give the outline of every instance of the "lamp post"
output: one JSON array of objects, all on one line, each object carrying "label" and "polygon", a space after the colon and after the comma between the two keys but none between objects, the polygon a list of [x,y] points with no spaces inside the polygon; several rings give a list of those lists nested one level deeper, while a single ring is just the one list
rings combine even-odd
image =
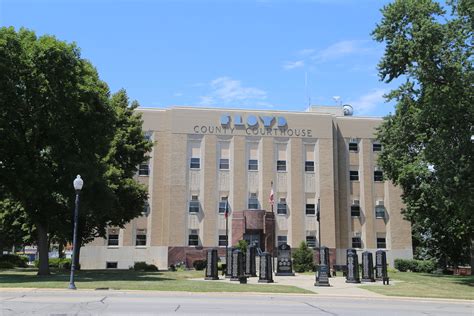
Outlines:
[{"label": "lamp post", "polygon": [[77,175],[76,179],[73,181],[73,185],[76,192],[75,205],[74,219],[73,240],[73,246],[71,263],[71,269],[69,289],[75,290],[76,288],[75,284],[74,283],[74,277],[76,253],[77,237],[77,230],[79,211],[79,198],[80,192],[83,186],[83,180],[82,180],[80,175]]},{"label": "lamp post", "polygon": [[320,212],[320,198],[318,198],[317,211],[318,230],[318,236],[319,260],[319,265],[321,265],[321,229]]}]

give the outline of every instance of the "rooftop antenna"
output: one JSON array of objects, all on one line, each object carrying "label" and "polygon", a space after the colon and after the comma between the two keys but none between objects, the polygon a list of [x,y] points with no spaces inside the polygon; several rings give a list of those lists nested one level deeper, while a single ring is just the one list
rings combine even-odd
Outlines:
[{"label": "rooftop antenna", "polygon": [[312,107],[311,106],[311,98],[309,94],[308,85],[308,71],[305,71],[305,83],[306,97],[308,101],[308,108]]}]

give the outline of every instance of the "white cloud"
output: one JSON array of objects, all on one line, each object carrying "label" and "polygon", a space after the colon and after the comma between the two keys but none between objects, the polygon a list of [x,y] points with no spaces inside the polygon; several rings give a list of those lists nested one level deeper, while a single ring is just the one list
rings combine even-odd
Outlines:
[{"label": "white cloud", "polygon": [[208,95],[202,96],[201,95],[199,104],[206,106],[219,104],[223,105],[246,106],[251,105],[270,106],[266,103],[260,103],[268,97],[266,91],[252,87],[246,87],[242,85],[241,81],[233,79],[229,77],[220,77],[211,81],[209,84],[211,91]]},{"label": "white cloud", "polygon": [[173,94],[173,96],[178,97],[180,97],[184,95],[182,92],[177,92]]},{"label": "white cloud", "polygon": [[316,50],[312,48],[305,48],[307,49],[303,49],[297,52],[297,55],[303,56],[307,56],[311,55],[316,52]]},{"label": "white cloud", "polygon": [[284,69],[289,70],[297,68],[303,67],[305,64],[303,60],[297,60],[299,61],[290,62],[286,62],[283,66]]},{"label": "white cloud", "polygon": [[356,114],[369,114],[377,107],[385,103],[384,95],[388,92],[386,89],[376,89],[366,94],[361,96],[357,99],[353,100],[348,100],[350,101],[346,102],[352,105]]},{"label": "white cloud", "polygon": [[346,40],[344,41],[337,42],[318,52],[310,57],[317,62],[323,62],[347,56],[348,55],[367,53],[373,49],[367,46],[368,40]]}]

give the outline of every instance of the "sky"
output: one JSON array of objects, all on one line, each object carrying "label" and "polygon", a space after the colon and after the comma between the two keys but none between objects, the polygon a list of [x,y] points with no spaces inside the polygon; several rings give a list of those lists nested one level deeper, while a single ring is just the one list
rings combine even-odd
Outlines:
[{"label": "sky", "polygon": [[310,105],[326,105],[351,104],[357,116],[383,116],[394,111],[394,103],[385,103],[383,95],[396,87],[396,83],[387,84],[380,81],[376,67],[384,52],[384,45],[373,40],[370,34],[381,19],[380,9],[389,1],[375,0],[205,0],[154,1],[150,0],[48,0],[0,0],[0,26],[28,27],[39,35],[49,34],[68,42],[75,42],[81,49],[82,56],[95,64],[100,76],[109,86],[112,92],[124,87],[132,100],[137,100],[142,107],[196,106],[270,110],[304,111]]}]

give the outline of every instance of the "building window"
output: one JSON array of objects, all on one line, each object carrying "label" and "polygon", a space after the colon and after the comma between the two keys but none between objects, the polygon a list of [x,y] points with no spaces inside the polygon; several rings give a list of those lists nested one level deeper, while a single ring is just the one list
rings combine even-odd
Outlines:
[{"label": "building window", "polygon": [[136,233],[136,246],[146,246],[147,238],[146,234],[146,230],[144,229],[138,229]]},{"label": "building window", "polygon": [[147,163],[143,163],[139,165],[138,174],[140,176],[148,176],[149,174],[149,168],[148,161]]},{"label": "building window", "polygon": [[150,209],[150,207],[148,201],[145,201],[144,206],[142,213],[142,215],[146,216],[149,215]]},{"label": "building window", "polygon": [[106,262],[106,269],[117,269],[118,265],[118,263],[116,262]]},{"label": "building window", "polygon": [[250,159],[248,163],[248,170],[255,171],[259,170],[258,169],[258,160],[252,159]]},{"label": "building window", "polygon": [[200,158],[191,158],[190,163],[190,168],[193,169],[199,169],[200,167]]},{"label": "building window", "polygon": [[277,171],[286,171],[286,160],[278,160],[277,163]]},{"label": "building window", "polygon": [[351,206],[351,216],[354,217],[360,217],[360,206],[358,202],[356,203],[358,204],[354,203]]},{"label": "building window", "polygon": [[377,248],[382,249],[386,248],[386,238],[384,237],[377,237]]},{"label": "building window", "polygon": [[314,236],[306,236],[306,242],[308,247],[312,248],[316,248],[316,237]]},{"label": "building window", "polygon": [[200,207],[199,200],[197,195],[193,195],[190,202],[189,203],[189,213],[199,213],[200,209]]},{"label": "building window", "polygon": [[153,132],[151,131],[146,131],[144,134],[144,138],[145,140],[150,141],[152,137]]},{"label": "building window", "polygon": [[228,198],[226,197],[221,197],[221,201],[219,203],[219,213],[221,214],[225,214],[227,208],[227,212],[228,210]]},{"label": "building window", "polygon": [[314,161],[305,161],[305,171],[308,172],[314,172]]},{"label": "building window", "polygon": [[377,205],[375,208],[375,214],[376,218],[380,218],[381,219],[385,218],[385,209],[383,205]]},{"label": "building window", "polygon": [[287,236],[277,236],[277,246],[284,245],[282,244],[287,244]]},{"label": "building window", "polygon": [[113,229],[108,232],[107,241],[107,245],[110,246],[119,246],[119,233],[117,229]]},{"label": "building window", "polygon": [[356,139],[351,139],[349,142],[349,151],[356,152],[358,151],[358,143]]},{"label": "building window", "polygon": [[277,214],[281,214],[283,215],[287,214],[287,207],[286,198],[280,198],[280,200],[277,205]]},{"label": "building window", "polygon": [[229,170],[229,159],[227,159],[221,158],[219,162],[219,169],[222,170]]},{"label": "building window", "polygon": [[227,244],[227,236],[225,235],[219,235],[218,245],[221,246],[226,246]]},{"label": "building window", "polygon": [[350,170],[350,180],[353,181],[358,181],[359,179],[359,174],[358,170]]},{"label": "building window", "polygon": [[383,181],[383,172],[380,170],[375,170],[374,173],[374,181]]},{"label": "building window", "polygon": [[248,202],[248,209],[259,209],[259,205],[257,195],[256,193],[251,193]]},{"label": "building window", "polygon": [[314,215],[316,214],[315,205],[316,204],[306,204],[305,211],[306,215]]},{"label": "building window", "polygon": [[190,234],[188,238],[188,245],[191,246],[198,246],[199,244],[199,236],[196,234]]},{"label": "building window", "polygon": [[361,237],[352,237],[352,248],[362,248],[362,244]]},{"label": "building window", "polygon": [[382,149],[382,145],[379,143],[373,143],[373,152],[380,152]]}]

